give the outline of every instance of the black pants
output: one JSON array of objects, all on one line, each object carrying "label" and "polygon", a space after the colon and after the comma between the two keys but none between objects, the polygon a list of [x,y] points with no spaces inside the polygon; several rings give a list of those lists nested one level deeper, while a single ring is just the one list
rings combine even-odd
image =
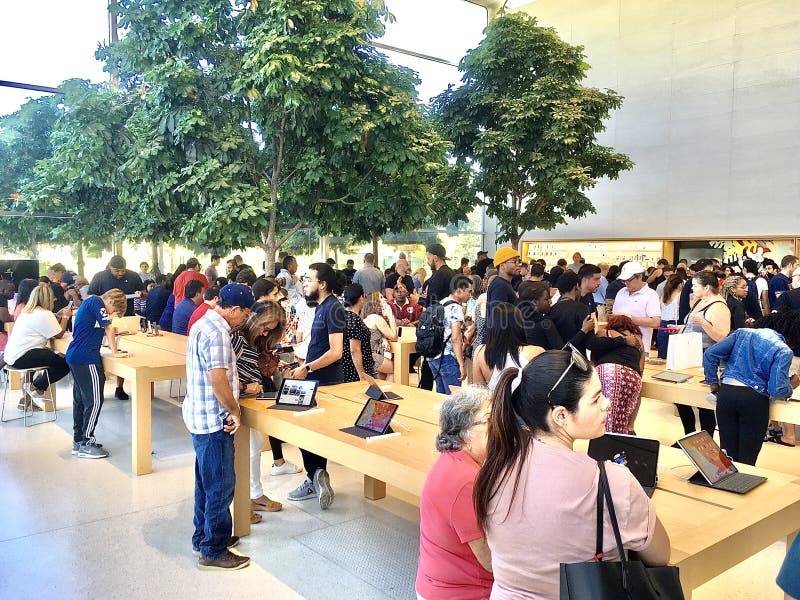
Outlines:
[{"label": "black pants", "polygon": [[423,359],[422,364],[418,387],[422,389],[433,390],[434,384],[434,379],[433,374],[427,361]]},{"label": "black pants", "polygon": [[[317,469],[321,469],[326,470],[327,466],[327,458],[318,455],[300,448],[303,462],[303,466],[307,473],[308,479],[313,481],[313,476]],[[336,381],[334,382],[329,382],[323,385],[333,385],[342,382]]]},{"label": "black pants", "polygon": [[749,387],[723,384],[720,388],[717,406],[717,417],[719,425],[720,445],[733,460],[747,464],[754,465],[763,444],[764,434],[769,422],[769,396],[761,394]]},{"label": "black pants", "polygon": [[268,436],[268,439],[273,457],[273,461],[279,460],[283,459],[283,455],[282,448],[283,441],[276,438],[272,436]]},{"label": "black pants", "polygon": [[[68,366],[64,357],[46,348],[37,348],[28,351],[16,360],[12,367],[17,368],[25,368],[40,367],[45,368],[49,375],[49,379],[50,383],[55,383],[65,377],[70,371]],[[48,378],[42,373],[32,380],[33,386],[38,390],[42,391],[48,389]]]},{"label": "black pants", "polygon": [[69,364],[73,377],[73,410],[74,442],[83,443],[95,443],[94,432],[103,403],[104,395],[105,374],[101,363],[96,364],[84,365]]},{"label": "black pants", "polygon": [[[696,421],[692,406],[687,405],[677,404],[676,407],[686,435],[696,431]],[[716,417],[713,409],[698,408],[701,429],[706,430],[713,439],[716,426]]]}]

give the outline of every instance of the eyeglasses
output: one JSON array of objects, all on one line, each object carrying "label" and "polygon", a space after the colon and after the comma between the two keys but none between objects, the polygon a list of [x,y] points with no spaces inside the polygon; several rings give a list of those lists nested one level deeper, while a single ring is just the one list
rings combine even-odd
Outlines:
[{"label": "eyeglasses", "polygon": [[488,423],[490,419],[490,415],[488,414],[481,419],[477,421],[474,421],[472,424],[473,428],[475,426],[484,425]]},{"label": "eyeglasses", "polygon": [[304,283],[318,282],[318,280],[310,276],[304,276],[300,279]]},{"label": "eyeglasses", "polygon": [[571,353],[571,357],[570,362],[566,368],[547,394],[546,399],[547,403],[552,407],[554,407],[550,401],[550,396],[566,376],[573,365],[575,366],[583,372],[587,372],[589,369],[589,365],[585,356],[576,348],[571,343],[567,343],[562,349]]}]

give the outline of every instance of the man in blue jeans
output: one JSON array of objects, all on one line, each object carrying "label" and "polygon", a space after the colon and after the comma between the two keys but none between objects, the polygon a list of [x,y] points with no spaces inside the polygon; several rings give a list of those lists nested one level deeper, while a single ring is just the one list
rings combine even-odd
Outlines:
[{"label": "man in blue jeans", "polygon": [[470,278],[464,275],[458,275],[451,280],[451,294],[440,302],[444,308],[444,331],[445,347],[442,354],[436,357],[426,359],[433,375],[436,386],[436,392],[450,395],[450,386],[459,386],[467,376],[463,349],[464,344],[463,339],[464,310],[463,305],[468,301],[472,294],[472,283]]},{"label": "man in blue jeans", "polygon": [[255,300],[249,286],[233,283],[221,288],[219,302],[194,324],[189,337],[186,354],[187,392],[182,408],[183,419],[191,434],[196,455],[193,550],[199,557],[198,568],[202,570],[234,570],[249,566],[250,558],[230,553],[229,548],[237,544],[239,539],[232,536],[232,522],[229,506],[233,498],[235,484],[233,435],[242,422],[238,401],[239,385],[235,354],[231,346],[231,331],[243,325]]}]

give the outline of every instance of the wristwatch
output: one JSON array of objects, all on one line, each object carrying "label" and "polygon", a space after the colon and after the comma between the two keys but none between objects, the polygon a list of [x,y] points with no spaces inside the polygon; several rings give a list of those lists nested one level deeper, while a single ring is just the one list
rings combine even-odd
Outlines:
[{"label": "wristwatch", "polygon": [[305,364],[304,366],[307,372],[307,374],[309,374],[313,372],[313,370],[310,366],[309,364]]}]

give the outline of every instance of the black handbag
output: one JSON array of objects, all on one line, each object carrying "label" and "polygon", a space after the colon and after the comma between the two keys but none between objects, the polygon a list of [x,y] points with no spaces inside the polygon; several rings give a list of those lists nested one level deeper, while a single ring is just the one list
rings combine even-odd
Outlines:
[{"label": "black handbag", "polygon": [[[569,564],[560,563],[560,600],[684,600],[677,567],[646,567],[642,562],[629,560],[623,546],[603,461],[598,461],[600,476],[597,498],[597,531],[595,561]],[[619,562],[603,562],[603,515],[604,498],[608,505],[608,509],[620,558]]]}]

